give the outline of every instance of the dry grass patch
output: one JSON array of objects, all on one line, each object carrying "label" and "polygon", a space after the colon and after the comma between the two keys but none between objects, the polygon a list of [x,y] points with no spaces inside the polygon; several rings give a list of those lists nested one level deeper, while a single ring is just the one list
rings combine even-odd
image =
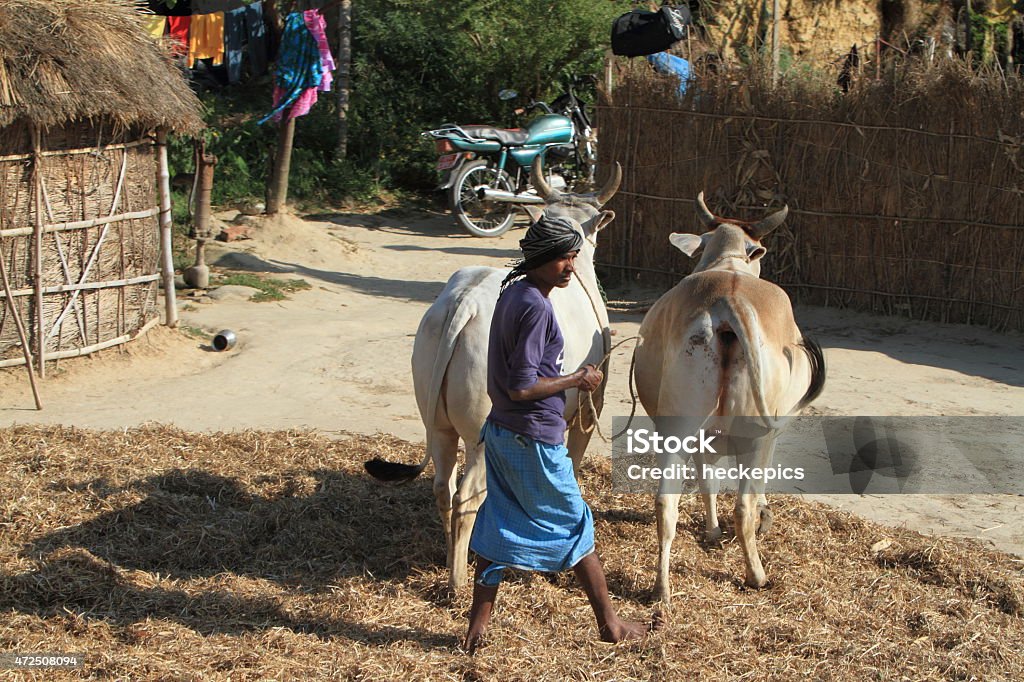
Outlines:
[{"label": "dry grass patch", "polygon": [[[685,496],[673,567],[676,601],[667,630],[641,644],[614,646],[597,643],[590,608],[572,576],[512,575],[501,592],[488,645],[473,659],[460,652],[470,593],[447,594],[443,539],[427,477],[397,488],[377,484],[361,471],[367,458],[418,460],[421,448],[384,435],[335,441],[309,432],[241,432],[207,435],[154,426],[118,433],[47,427],[15,427],[0,432],[0,644],[0,651],[84,653],[83,670],[47,672],[46,679],[230,679],[476,680],[742,679],[1021,679],[1024,675],[1024,586],[1021,561],[968,541],[934,538],[882,527],[796,498],[775,498],[773,534],[761,542],[771,582],[765,591],[743,589],[740,549],[731,541],[719,548],[702,547],[699,499]],[[649,618],[656,546],[651,498],[611,495],[608,462],[589,461],[585,471],[584,491],[595,511],[599,546],[619,609],[630,618]],[[879,552],[870,548],[884,537],[893,543]]]}]

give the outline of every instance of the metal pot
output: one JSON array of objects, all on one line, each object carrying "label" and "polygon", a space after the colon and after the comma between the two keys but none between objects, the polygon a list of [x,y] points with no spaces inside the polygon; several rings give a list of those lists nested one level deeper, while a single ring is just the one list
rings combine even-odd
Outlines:
[{"label": "metal pot", "polygon": [[213,348],[218,351],[225,351],[234,347],[237,341],[236,334],[231,330],[222,330],[215,335],[212,342]]}]

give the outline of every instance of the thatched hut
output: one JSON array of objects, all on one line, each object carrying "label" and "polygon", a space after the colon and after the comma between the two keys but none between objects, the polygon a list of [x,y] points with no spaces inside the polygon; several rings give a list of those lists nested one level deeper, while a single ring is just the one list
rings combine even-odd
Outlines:
[{"label": "thatched hut", "polygon": [[32,360],[43,373],[44,361],[83,354],[129,341],[158,320],[157,297],[162,263],[169,266],[170,198],[157,189],[158,159],[166,160],[166,132],[193,133],[202,128],[199,102],[165,51],[142,30],[143,15],[131,0],[3,0],[0,4],[0,261],[6,282],[0,292],[0,367],[21,364]]}]

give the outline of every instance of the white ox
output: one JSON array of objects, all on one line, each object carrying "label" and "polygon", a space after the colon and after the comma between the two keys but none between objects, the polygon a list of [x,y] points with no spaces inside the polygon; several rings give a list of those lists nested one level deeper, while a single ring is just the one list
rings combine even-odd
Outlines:
[{"label": "white ox", "polygon": [[[432,460],[435,468],[434,492],[447,543],[447,564],[453,589],[467,583],[468,544],[477,513],[486,493],[486,472],[480,433],[491,406],[487,391],[487,361],[489,333],[500,285],[509,270],[480,266],[458,269],[422,319],[415,337],[412,366],[416,399],[426,433],[426,456],[418,466],[396,464],[375,460],[366,463],[367,471],[380,480],[403,481],[414,479]],[[597,233],[614,218],[614,212],[599,210],[617,191],[622,172],[618,165],[603,190],[589,194],[570,194],[553,190],[543,179],[539,158],[531,172],[535,187],[546,203],[543,209],[527,206],[534,220],[541,215],[569,218],[585,238],[575,265],[576,275],[568,287],[551,291],[550,300],[564,338],[565,369],[574,369],[588,363],[601,366],[610,343],[608,316],[598,286],[593,262]],[[566,391],[566,421],[571,425],[566,445],[577,472],[590,438],[590,414],[585,412],[577,426],[572,425],[580,403],[576,389]],[[457,483],[457,448],[460,437],[465,445],[466,461],[463,478]],[[591,395],[599,415],[603,400],[604,384]]]},{"label": "white ox", "polygon": [[[635,375],[638,397],[656,425],[673,417],[685,418],[690,427],[721,428],[725,434],[734,416],[760,417],[752,421],[764,427],[752,440],[725,443],[744,452],[744,462],[753,467],[770,467],[780,418],[794,414],[815,399],[824,385],[825,368],[820,346],[803,336],[795,323],[791,303],[782,288],[760,279],[760,258],[766,253],[760,239],[783,222],[789,210],[785,208],[755,224],[715,217],[708,210],[700,194],[697,202],[700,219],[711,231],[701,235],[674,233],[669,241],[690,257],[704,249],[695,271],[659,299],[644,318],[635,357]],[[734,514],[735,531],[744,554],[746,584],[761,588],[767,580],[756,546],[755,532],[767,531],[771,518],[760,484],[740,480]],[[659,552],[655,597],[666,603],[670,601],[669,563],[678,515],[679,491],[661,488],[656,500]],[[702,479],[704,457],[694,455],[706,514],[707,539],[714,542],[721,536],[716,507],[716,482]]]}]

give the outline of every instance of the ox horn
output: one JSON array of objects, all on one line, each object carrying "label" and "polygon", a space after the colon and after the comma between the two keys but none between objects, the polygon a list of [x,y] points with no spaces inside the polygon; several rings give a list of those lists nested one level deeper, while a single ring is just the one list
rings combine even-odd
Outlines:
[{"label": "ox horn", "polygon": [[599,206],[602,206],[610,200],[618,190],[622,179],[622,171],[620,163],[616,162],[614,170],[604,186],[596,196],[596,200]]},{"label": "ox horn", "polygon": [[788,205],[784,205],[782,209],[761,220],[753,224],[749,227],[748,234],[753,238],[759,240],[763,239],[768,234],[783,223],[788,215]]},{"label": "ox horn", "polygon": [[531,170],[530,182],[536,190],[538,195],[546,201],[551,202],[558,201],[561,195],[559,191],[554,189],[549,185],[544,177],[542,162],[542,157],[539,153],[535,158]]},{"label": "ox horn", "polygon": [[710,212],[705,203],[703,192],[700,192],[696,198],[698,216],[702,224],[706,227],[710,229],[714,228],[720,221]]}]

